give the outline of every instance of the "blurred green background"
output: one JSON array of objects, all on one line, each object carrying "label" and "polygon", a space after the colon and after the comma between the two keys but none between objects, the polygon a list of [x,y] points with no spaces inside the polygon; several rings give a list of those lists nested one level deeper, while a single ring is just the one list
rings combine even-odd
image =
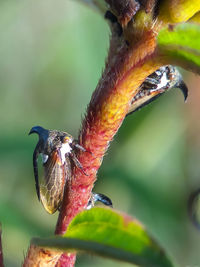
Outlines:
[{"label": "blurred green background", "polygon": [[[20,266],[26,253],[30,240],[34,236],[45,236],[52,235],[58,215],[48,215],[38,201],[35,190],[32,166],[32,153],[37,141],[37,136],[28,136],[29,129],[35,125],[40,125],[46,128],[64,130],[77,137],[81,122],[93,91],[102,73],[109,42],[109,29],[106,23],[100,15],[75,1],[61,0],[57,1],[49,0],[0,0],[0,120],[1,124],[0,141],[0,216],[3,230],[3,247],[5,266]],[[179,266],[200,266],[200,233],[191,224],[187,215],[186,205],[189,192],[200,185],[200,122],[199,118],[200,78],[185,72],[185,79],[190,89],[190,97],[185,105],[179,91],[175,90],[171,91],[147,107],[126,119],[110,147],[98,175],[95,191],[106,194],[112,199],[115,208],[122,210],[136,217],[145,224],[152,234],[172,256]],[[92,256],[81,255],[77,261],[77,266],[102,266],[106,267],[115,266],[131,266],[127,264],[118,263]]]}]

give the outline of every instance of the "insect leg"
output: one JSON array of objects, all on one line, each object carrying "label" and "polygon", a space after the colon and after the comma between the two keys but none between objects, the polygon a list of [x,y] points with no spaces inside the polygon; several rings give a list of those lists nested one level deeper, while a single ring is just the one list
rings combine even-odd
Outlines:
[{"label": "insect leg", "polygon": [[84,152],[87,152],[91,154],[92,155],[93,155],[92,152],[89,151],[79,144],[77,140],[74,140],[72,144],[72,146],[73,146],[78,149]]},{"label": "insect leg", "polygon": [[87,152],[87,150],[83,147],[77,143],[77,140],[74,144],[75,147],[80,150],[84,152]]},{"label": "insect leg", "polygon": [[144,82],[146,83],[147,82],[153,85],[155,85],[159,84],[159,80],[158,82],[155,78],[147,77]]},{"label": "insect leg", "polygon": [[80,169],[83,173],[84,174],[87,176],[88,176],[85,172],[82,165],[77,158],[74,152],[72,150],[70,153],[71,158],[73,161],[76,167]]}]

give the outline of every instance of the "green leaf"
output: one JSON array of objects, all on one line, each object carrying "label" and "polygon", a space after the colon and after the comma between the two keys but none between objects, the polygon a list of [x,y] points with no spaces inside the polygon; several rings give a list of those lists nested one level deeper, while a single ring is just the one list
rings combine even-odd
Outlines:
[{"label": "green leaf", "polygon": [[166,28],[160,31],[158,35],[158,47],[160,54],[168,57],[172,61],[171,64],[176,64],[177,63],[183,67],[191,70],[195,72],[200,73],[200,27],[198,24],[188,23],[184,23],[179,25]]},{"label": "green leaf", "polygon": [[32,242],[37,245],[41,246],[50,247],[63,250],[79,250],[97,254],[115,259],[132,263],[140,266],[157,267],[169,267],[173,266],[171,262],[160,247],[150,236],[142,225],[136,220],[126,215],[120,213],[114,210],[97,207],[90,210],[82,212],[76,216],[69,226],[67,233],[63,237],[59,237],[48,239],[34,239]]}]

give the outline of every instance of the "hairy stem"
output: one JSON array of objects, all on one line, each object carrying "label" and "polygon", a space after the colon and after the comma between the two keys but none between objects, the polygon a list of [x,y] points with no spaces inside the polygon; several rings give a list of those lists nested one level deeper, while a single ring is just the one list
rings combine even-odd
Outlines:
[{"label": "hairy stem", "polygon": [[[89,152],[81,152],[78,156],[79,160],[83,167],[86,175],[79,168],[74,168],[73,171],[71,182],[67,184],[62,205],[55,232],[56,234],[61,235],[65,233],[70,222],[78,213],[85,209],[90,198],[92,189],[96,180],[96,175],[98,170],[101,165],[103,157],[108,148],[110,143],[117,132],[125,117],[129,108],[130,102],[133,97],[137,92],[139,87],[146,77],[157,69],[162,65],[161,58],[156,56],[156,32],[151,29],[140,33],[140,38],[128,38],[132,35],[128,33],[119,37],[114,29],[110,43],[110,48],[106,65],[104,72],[93,94],[84,120],[82,126],[79,137],[79,143]],[[39,257],[41,265],[49,260],[49,252],[43,249],[39,249],[32,245],[29,250],[23,266],[36,266]],[[70,267],[74,266],[76,256],[72,253],[64,254],[52,251],[52,257],[57,260],[58,256],[61,256],[56,266],[66,266]],[[33,254],[36,261],[35,265],[29,265],[29,259]],[[123,36],[127,36],[128,40]]]},{"label": "hairy stem", "polygon": [[[84,168],[87,176],[82,173],[79,169],[74,169],[73,178],[66,191],[64,200],[56,228],[56,234],[63,234],[66,230],[71,220],[81,211],[85,209],[91,196],[91,192],[95,182],[97,172],[102,162],[103,157],[109,146],[109,145],[124,119],[129,107],[129,104],[133,96],[137,93],[137,89],[148,75],[160,67],[161,62],[153,60],[155,45],[155,37],[152,32],[148,32],[138,44],[133,47],[129,47],[124,43],[113,57],[110,54],[108,58],[112,58],[111,62],[108,61],[106,68],[89,104],[86,116],[83,122],[79,140],[81,145],[92,153],[83,152],[79,154],[79,159]],[[65,265],[63,260],[68,257],[62,257],[63,266]]]}]

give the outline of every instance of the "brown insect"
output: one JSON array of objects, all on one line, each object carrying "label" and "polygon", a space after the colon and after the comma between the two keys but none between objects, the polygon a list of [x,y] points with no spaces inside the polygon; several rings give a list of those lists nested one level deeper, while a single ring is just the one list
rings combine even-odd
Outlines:
[{"label": "brown insect", "polygon": [[[59,131],[55,130],[49,130],[42,128],[44,127],[36,126],[31,129],[30,134],[37,133],[39,137],[39,140],[34,151],[33,156],[33,162],[36,190],[39,199],[48,213],[53,214],[60,206],[62,202],[64,190],[66,182],[71,179],[71,161],[73,161],[76,167],[80,168],[84,173],[82,166],[76,157],[75,153],[75,149],[87,151],[75,141],[71,135],[66,132]],[[38,158],[39,154],[41,155],[44,172],[44,176],[40,183],[39,181],[38,174]]]},{"label": "brown insect", "polygon": [[[35,148],[33,155],[33,163],[35,180],[36,190],[38,198],[42,203],[47,212],[51,214],[55,213],[57,209],[58,210],[62,203],[64,191],[66,183],[70,181],[71,177],[72,163],[78,168],[80,168],[85,175],[86,175],[81,164],[78,160],[76,156],[76,150],[80,150],[86,152],[86,149],[81,146],[71,135],[66,132],[54,130],[47,130],[40,126],[35,126],[30,130],[29,134],[37,133],[39,137],[39,140]],[[100,201],[106,205],[112,206],[111,200],[102,194],[92,194],[91,198],[88,204],[88,208],[94,205],[95,201]],[[44,173],[43,177],[39,182],[38,169],[38,158],[41,154]]]},{"label": "brown insect", "polygon": [[173,88],[179,88],[182,92],[184,96],[184,100],[186,101],[188,94],[188,89],[186,85],[182,79],[182,77],[178,70],[174,66],[168,65],[161,67],[147,77],[140,87],[137,94],[133,97],[131,101],[129,110],[127,115],[128,115],[138,110],[147,105],[167,91]]}]

